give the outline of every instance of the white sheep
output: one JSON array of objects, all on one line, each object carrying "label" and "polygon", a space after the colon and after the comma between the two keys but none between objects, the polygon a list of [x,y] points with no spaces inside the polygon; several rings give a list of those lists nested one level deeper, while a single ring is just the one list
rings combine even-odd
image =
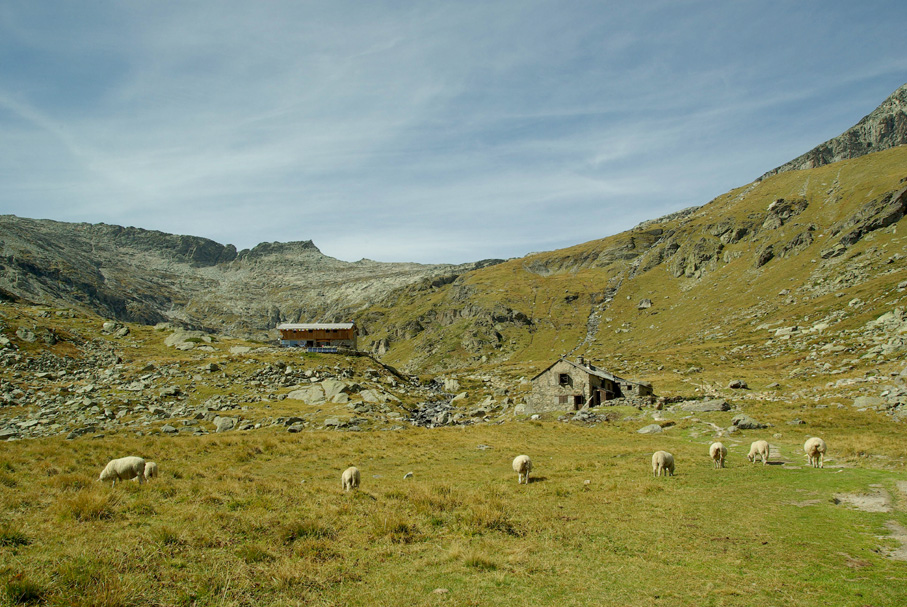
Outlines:
[{"label": "white sheep", "polygon": [[761,456],[763,465],[766,465],[770,451],[770,447],[768,442],[764,440],[759,440],[752,443],[749,453],[746,457],[753,463],[755,463],[757,456]]},{"label": "white sheep", "polygon": [[111,460],[106,466],[101,473],[98,480],[103,481],[112,480],[112,487],[118,480],[128,480],[137,477],[140,484],[143,482],[146,463],[144,459],[134,456],[128,456],[122,458]]},{"label": "white sheep", "polygon": [[824,440],[818,437],[814,437],[808,439],[804,444],[804,450],[812,467],[819,468],[824,468],[823,457],[827,448]]},{"label": "white sheep", "polygon": [[725,460],[727,453],[727,448],[720,442],[715,442],[710,445],[709,452],[710,456],[713,460],[716,468],[725,468]]},{"label": "white sheep", "polygon": [[528,455],[518,455],[513,461],[512,468],[518,475],[518,484],[523,484],[521,483],[529,484],[529,476],[532,469],[532,462]]},{"label": "white sheep", "polygon": [[146,480],[158,477],[158,467],[156,462],[146,462],[144,472],[144,476]]},{"label": "white sheep", "polygon": [[673,476],[675,468],[674,456],[670,453],[665,451],[656,451],[652,457],[652,464],[653,472],[656,477],[660,475],[668,476],[669,475]]},{"label": "white sheep", "polygon": [[342,473],[341,481],[342,489],[345,491],[349,491],[358,488],[360,484],[360,471],[355,466],[351,466]]}]

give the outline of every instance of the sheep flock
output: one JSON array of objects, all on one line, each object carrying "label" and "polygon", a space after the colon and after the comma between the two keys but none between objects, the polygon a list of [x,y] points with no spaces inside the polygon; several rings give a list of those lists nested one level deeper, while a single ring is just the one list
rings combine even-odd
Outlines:
[{"label": "sheep flock", "polygon": [[[110,481],[113,487],[117,481],[135,479],[140,483],[158,477],[158,466],[156,462],[146,462],[143,458],[135,456],[128,456],[111,460],[103,469],[98,479],[102,482]],[[651,457],[653,476],[673,476],[675,472],[675,459],[672,453],[658,449]],[[823,458],[828,446],[822,438],[812,437],[805,442],[803,447],[810,466],[816,468],[824,468]],[[518,484],[529,484],[529,479],[533,466],[531,459],[528,455],[523,454],[516,456],[512,463],[512,470],[518,474]],[[355,466],[350,466],[341,473],[341,489],[346,492],[359,488],[361,479],[360,470]],[[768,463],[770,445],[765,439],[752,442],[747,459],[754,464],[760,457],[764,466]],[[724,468],[728,450],[721,442],[712,442],[709,447],[709,456],[716,469]],[[412,478],[413,472],[405,474],[404,479]]]}]

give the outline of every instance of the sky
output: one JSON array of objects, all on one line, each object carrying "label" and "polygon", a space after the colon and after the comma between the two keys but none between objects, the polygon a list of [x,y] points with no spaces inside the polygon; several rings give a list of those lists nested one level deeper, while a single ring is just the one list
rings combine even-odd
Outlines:
[{"label": "sky", "polygon": [[907,80],[907,1],[559,1],[509,0],[454,1],[232,0],[44,2],[5,0],[0,5],[0,214],[73,222],[106,223],[201,236],[244,249],[262,242],[311,240],[326,254],[339,259],[452,263],[511,257],[569,246],[628,230],[642,221],[700,204],[754,179],[852,126]]}]

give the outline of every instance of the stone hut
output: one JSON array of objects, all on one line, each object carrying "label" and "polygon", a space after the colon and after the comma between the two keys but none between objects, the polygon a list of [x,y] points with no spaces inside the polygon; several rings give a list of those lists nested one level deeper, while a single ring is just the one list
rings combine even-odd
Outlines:
[{"label": "stone hut", "polygon": [[595,407],[616,399],[629,399],[650,398],[653,393],[652,384],[629,380],[616,376],[587,362],[581,357],[574,362],[563,357],[531,379],[532,388],[527,400],[526,413],[579,410],[586,407]]}]

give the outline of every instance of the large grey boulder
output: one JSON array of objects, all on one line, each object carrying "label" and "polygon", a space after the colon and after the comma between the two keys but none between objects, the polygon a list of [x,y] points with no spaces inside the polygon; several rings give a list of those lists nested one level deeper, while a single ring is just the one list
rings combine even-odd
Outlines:
[{"label": "large grey boulder", "polygon": [[732,420],[732,424],[737,428],[742,430],[767,428],[768,424],[761,423],[746,414],[738,414]]},{"label": "large grey boulder", "polygon": [[348,402],[348,397],[345,399],[338,399],[342,395],[347,396],[351,389],[350,383],[335,379],[325,379],[320,383],[324,393],[324,398],[332,402]]},{"label": "large grey boulder", "polygon": [[325,394],[321,385],[316,384],[290,392],[286,398],[302,401],[310,405],[319,405],[326,402]]},{"label": "large grey boulder", "polygon": [[17,438],[19,437],[19,431],[12,429],[7,429],[3,430],[0,430],[0,441],[4,441]]},{"label": "large grey boulder", "polygon": [[164,340],[164,345],[178,349],[192,349],[199,343],[211,343],[212,339],[210,335],[200,331],[188,331],[180,329],[175,331]]},{"label": "large grey boulder", "polygon": [[398,398],[390,394],[377,389],[368,389],[360,391],[359,395],[365,403],[377,403],[400,402]]},{"label": "large grey boulder", "polygon": [[679,404],[679,408],[683,411],[690,412],[704,412],[727,411],[731,409],[730,403],[723,399],[709,399],[711,400],[691,401],[685,401]]},{"label": "large grey boulder", "polygon": [[657,424],[650,424],[636,431],[642,434],[655,434],[663,432],[663,428]]},{"label": "large grey boulder", "polygon": [[881,397],[871,396],[860,396],[855,398],[853,405],[856,408],[876,408],[881,406],[886,403]]},{"label": "large grey boulder", "polygon": [[227,417],[221,417],[219,416],[214,418],[213,422],[218,433],[225,432],[232,430],[236,425],[237,421],[235,418]]},{"label": "large grey boulder", "polygon": [[34,332],[24,327],[19,327],[16,332],[16,336],[21,340],[30,343],[37,341],[37,337]]}]

